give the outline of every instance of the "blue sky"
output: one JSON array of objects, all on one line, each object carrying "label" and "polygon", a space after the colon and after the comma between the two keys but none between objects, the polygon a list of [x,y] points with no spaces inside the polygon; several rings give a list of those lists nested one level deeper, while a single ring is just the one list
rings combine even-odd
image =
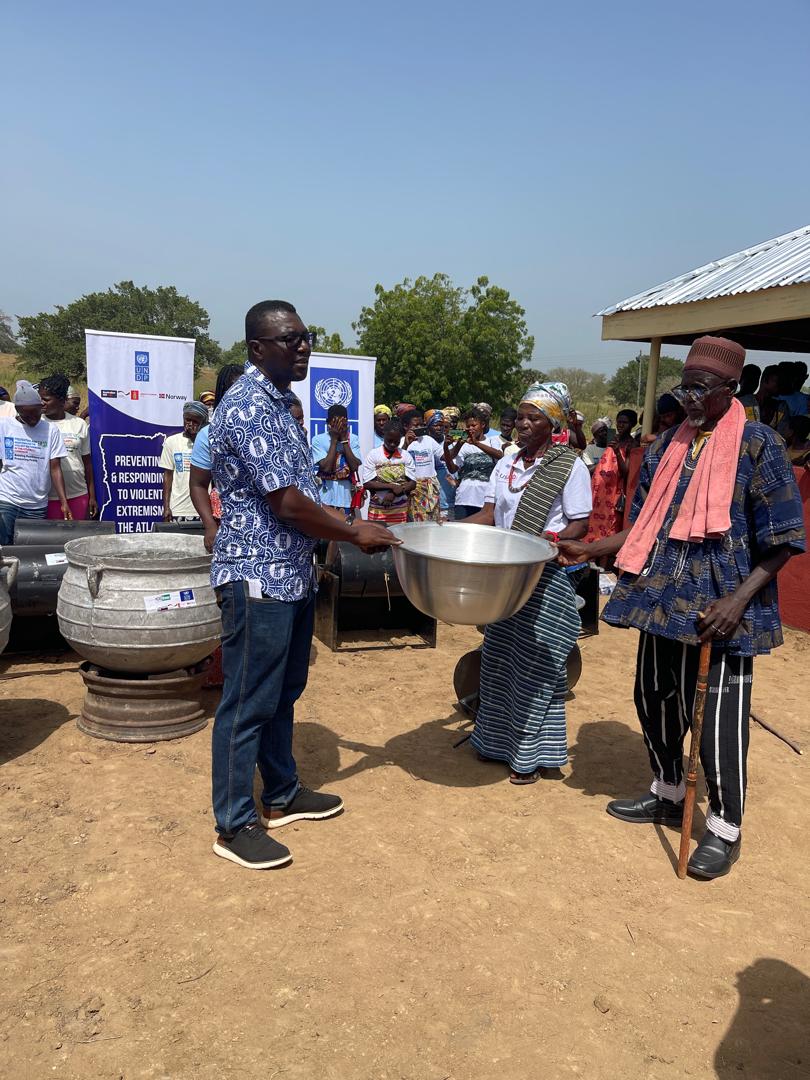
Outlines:
[{"label": "blue sky", "polygon": [[42,3],[5,9],[3,33],[3,209],[0,308],[14,315],[35,313],[126,278],[141,284],[173,284],[209,309],[212,334],[227,345],[240,336],[244,311],[256,300],[273,296],[291,299],[305,319],[352,337],[350,323],[373,297],[374,285],[441,271],[467,285],[482,273],[509,289],[526,309],[538,366],[570,365],[608,372],[635,352],[633,344],[601,343],[595,310],[682,271],[810,222],[810,146],[808,127],[810,6],[805,0],[638,3],[441,2],[375,3],[171,2],[115,5],[87,0],[77,5]]}]

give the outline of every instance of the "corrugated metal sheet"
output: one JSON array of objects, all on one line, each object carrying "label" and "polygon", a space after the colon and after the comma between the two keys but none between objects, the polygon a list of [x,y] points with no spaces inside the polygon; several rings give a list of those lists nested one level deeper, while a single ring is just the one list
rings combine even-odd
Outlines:
[{"label": "corrugated metal sheet", "polygon": [[597,313],[600,317],[619,312],[679,304],[744,293],[749,293],[772,287],[792,285],[810,281],[810,225],[705,265],[622,301]]}]

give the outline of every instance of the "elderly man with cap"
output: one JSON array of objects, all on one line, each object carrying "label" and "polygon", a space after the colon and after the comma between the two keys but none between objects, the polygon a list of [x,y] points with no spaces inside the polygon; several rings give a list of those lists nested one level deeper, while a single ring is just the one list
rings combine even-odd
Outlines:
[{"label": "elderly man with cap", "polygon": [[16,518],[45,518],[49,493],[53,487],[64,518],[70,520],[72,516],[67,500],[60,461],[68,455],[62,435],[56,426],[43,419],[43,404],[38,392],[29,381],[19,381],[13,399],[14,416],[0,416],[0,546],[12,544]]},{"label": "elderly man with cap", "polygon": [[183,407],[183,431],[165,438],[159,463],[159,467],[164,471],[163,494],[163,520],[168,521],[200,520],[190,495],[189,486],[192,452],[196,438],[202,427],[208,424],[208,408],[200,401],[187,401]]},{"label": "elderly man with cap", "polygon": [[722,337],[697,338],[688,355],[681,384],[671,392],[684,406],[687,420],[665,432],[646,452],[631,512],[632,528],[592,544],[562,543],[563,555],[572,562],[615,554],[620,577],[603,615],[608,624],[640,630],[634,699],[654,774],[649,794],[608,803],[607,813],[626,822],[681,825],[683,793],[683,743],[693,715],[700,643],[711,640],[712,648],[705,717],[700,750],[710,800],[705,833],[688,864],[691,875],[710,880],[728,873],[740,853],[740,834],[745,798],[749,716],[754,655],[766,654],[783,642],[774,578],[792,555],[805,550],[802,504],[782,440],[763,424],[747,420],[743,406],[734,397],[746,354],[741,346]]}]

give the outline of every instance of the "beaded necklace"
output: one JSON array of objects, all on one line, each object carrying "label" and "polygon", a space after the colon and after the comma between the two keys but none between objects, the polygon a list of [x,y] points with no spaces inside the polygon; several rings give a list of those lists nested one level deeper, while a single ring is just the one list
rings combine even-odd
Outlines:
[{"label": "beaded necklace", "polygon": [[[521,450],[513,459],[513,463],[510,467],[508,478],[508,489],[510,493],[514,494],[522,492],[528,485],[531,481],[531,475],[522,485],[514,486],[515,472],[514,463],[519,459],[523,459],[524,465],[530,466],[540,460],[542,460],[543,455],[548,448],[548,444],[542,448],[542,453],[538,452],[534,457],[530,459],[526,457],[525,451]],[[528,469],[524,469],[524,473],[528,471]]]}]

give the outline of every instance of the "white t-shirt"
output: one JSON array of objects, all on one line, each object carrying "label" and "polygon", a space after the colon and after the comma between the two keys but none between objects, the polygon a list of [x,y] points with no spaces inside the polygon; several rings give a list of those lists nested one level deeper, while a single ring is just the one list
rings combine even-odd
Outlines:
[{"label": "white t-shirt", "polygon": [[12,417],[16,415],[16,407],[11,401],[0,401],[0,418],[7,417]]},{"label": "white t-shirt", "polygon": [[[523,465],[523,460],[510,455],[497,463],[490,478],[484,503],[494,503],[496,526],[509,529],[513,523],[524,485],[528,485],[540,462],[535,462],[526,469]],[[591,477],[586,465],[578,458],[560,495],[552,503],[545,529],[559,533],[573,520],[588,518],[592,508]],[[509,490],[510,471],[512,475],[512,486],[520,490],[513,492]]]},{"label": "white t-shirt", "polygon": [[583,452],[581,460],[588,466],[596,466],[608,447],[600,447],[592,443],[587,445]]},{"label": "white t-shirt", "polygon": [[51,488],[50,463],[52,459],[65,457],[67,453],[60,430],[55,426],[42,418],[33,428],[21,422],[15,417],[0,417],[0,502],[10,503],[22,508],[38,510],[47,508],[48,494]]},{"label": "white t-shirt", "polygon": [[405,466],[406,477],[413,480],[417,479],[414,461],[409,451],[400,449],[400,458],[389,458],[385,452],[383,445],[369,451],[362,463],[361,472],[361,479],[364,483],[376,479],[378,474],[378,468],[388,464],[401,464]]},{"label": "white t-shirt", "polygon": [[164,442],[159,464],[161,469],[173,472],[170,500],[170,509],[173,517],[199,517],[189,495],[189,482],[193,441],[181,432],[167,437]]},{"label": "white t-shirt", "polygon": [[406,449],[413,459],[417,479],[424,479],[435,478],[437,474],[437,465],[443,462],[443,446],[430,436],[426,435],[407,444],[404,438],[400,445],[402,449]]},{"label": "white t-shirt", "polygon": [[[458,483],[456,490],[455,502],[460,505],[480,507],[484,505],[489,479],[462,478]],[[493,464],[493,459],[483,451],[474,445],[465,442],[461,447],[455,457],[455,462],[459,470],[466,458],[476,455],[482,459],[480,465]],[[499,450],[503,449],[499,432],[490,431],[484,436],[482,441]]]},{"label": "white t-shirt", "polygon": [[[63,458],[61,464],[67,500],[87,495],[88,491],[84,469],[83,457],[90,454],[89,439],[89,430],[86,421],[76,416],[67,414],[63,420],[50,421],[61,433],[68,455]],[[53,486],[48,496],[49,500],[57,500],[58,496]]]}]

